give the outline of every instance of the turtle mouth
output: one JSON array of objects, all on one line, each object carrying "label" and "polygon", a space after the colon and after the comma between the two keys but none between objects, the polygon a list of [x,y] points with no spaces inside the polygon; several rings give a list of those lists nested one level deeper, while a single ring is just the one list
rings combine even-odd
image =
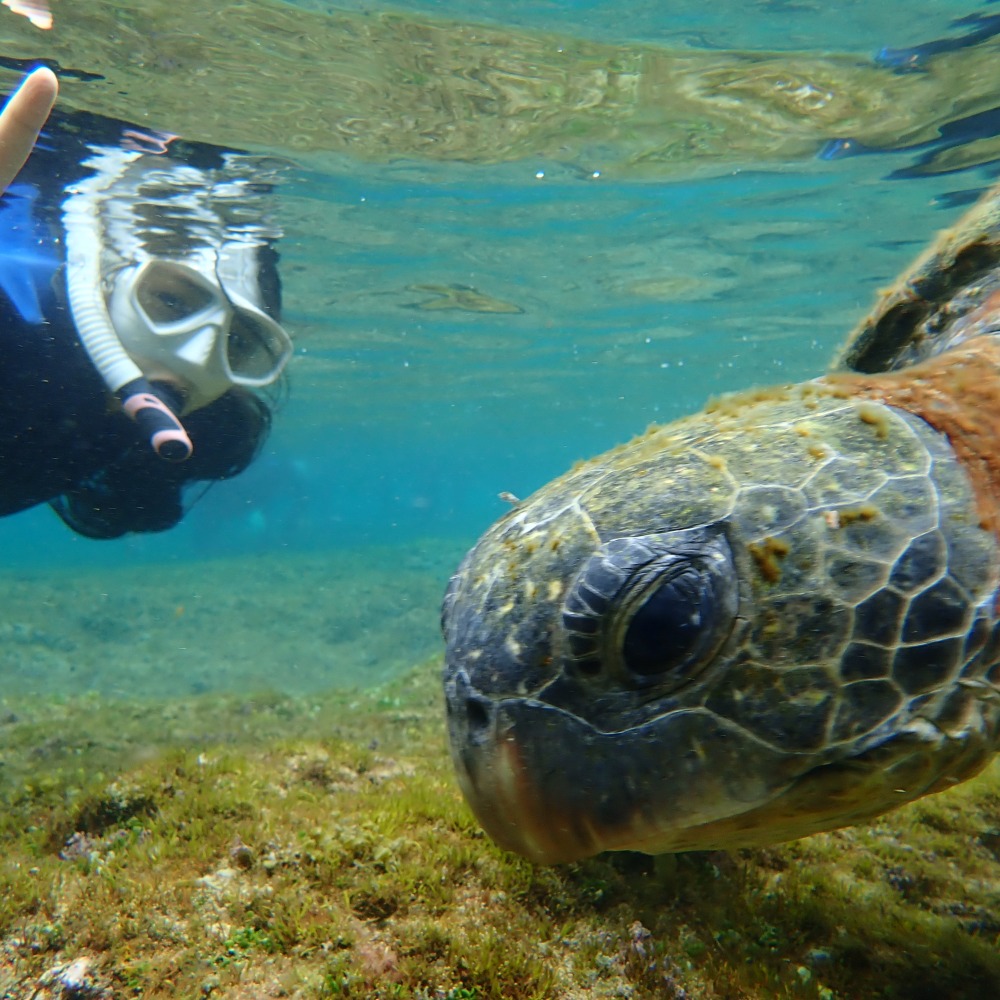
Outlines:
[{"label": "turtle mouth", "polygon": [[628,730],[605,733],[564,709],[531,697],[486,697],[472,686],[465,670],[450,670],[446,683],[451,750],[459,782],[478,821],[498,845],[542,864],[573,861],[605,851],[632,850],[651,854],[771,845],[863,821],[972,775],[989,759],[988,747],[944,739],[913,725],[888,732],[861,752],[789,753],[763,743],[741,728],[701,708],[674,710]]},{"label": "turtle mouth", "polygon": [[[574,807],[570,787],[571,778],[559,765],[566,740],[563,730],[576,719],[559,710],[538,702],[515,699],[492,700],[472,691],[465,675],[459,672],[448,685],[447,702],[451,750],[459,784],[478,821],[498,845],[540,863],[555,863],[578,859],[607,849],[613,834],[609,824]],[[516,717],[526,713],[538,716],[552,760],[543,766],[537,756],[538,742],[522,740],[526,719],[519,724]]]},{"label": "turtle mouth", "polygon": [[487,833],[502,847],[542,864],[571,861],[609,850],[636,850],[651,853],[719,847],[706,833],[717,823],[733,822],[781,794],[807,766],[800,756],[780,753],[701,709],[674,711],[622,732],[603,732],[566,710],[529,697],[486,698],[472,687],[464,670],[452,671],[446,682],[451,751],[460,785],[471,808]]}]

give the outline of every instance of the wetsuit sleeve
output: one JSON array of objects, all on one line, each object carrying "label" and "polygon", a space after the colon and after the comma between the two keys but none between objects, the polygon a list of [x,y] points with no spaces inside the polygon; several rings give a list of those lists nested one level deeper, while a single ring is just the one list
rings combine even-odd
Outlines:
[{"label": "wetsuit sleeve", "polygon": [[50,502],[51,507],[68,526],[81,535],[95,539],[111,539],[135,532],[157,532],[166,530],[177,524],[183,517],[182,484],[156,474],[162,470],[152,463],[162,461],[154,455],[151,463],[140,449],[133,449],[127,456]]}]

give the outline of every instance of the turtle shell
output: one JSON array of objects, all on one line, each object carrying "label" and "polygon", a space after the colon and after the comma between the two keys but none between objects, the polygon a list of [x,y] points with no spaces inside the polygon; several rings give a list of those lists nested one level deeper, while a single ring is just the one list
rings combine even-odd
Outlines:
[{"label": "turtle shell", "polygon": [[[868,373],[902,369],[936,355],[958,342],[980,334],[1000,331],[1000,312],[995,301],[991,308],[982,309],[1000,289],[1000,185],[988,191],[954,228],[945,230],[889,288],[880,293],[875,309],[855,327],[835,360],[833,368]],[[977,326],[961,320],[982,310],[989,313],[990,322]]]}]

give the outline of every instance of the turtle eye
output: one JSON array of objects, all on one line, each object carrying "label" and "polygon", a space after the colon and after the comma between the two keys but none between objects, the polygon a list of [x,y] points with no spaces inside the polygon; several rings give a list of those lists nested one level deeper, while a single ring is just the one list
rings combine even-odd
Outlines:
[{"label": "turtle eye", "polygon": [[611,674],[640,687],[668,684],[679,685],[691,679],[707,663],[734,627],[738,603],[738,580],[727,539],[716,526],[610,540],[586,562],[565,601],[562,617],[570,663],[577,675],[610,681]]},{"label": "turtle eye", "polygon": [[625,668],[642,678],[672,673],[682,676],[714,651],[720,638],[729,632],[727,627],[720,637],[722,619],[732,620],[725,607],[721,607],[715,584],[716,577],[711,573],[699,572],[695,566],[688,564],[680,567],[673,565],[667,574],[654,582],[652,588],[640,593],[629,603],[634,610],[626,617],[621,645],[621,655]]}]

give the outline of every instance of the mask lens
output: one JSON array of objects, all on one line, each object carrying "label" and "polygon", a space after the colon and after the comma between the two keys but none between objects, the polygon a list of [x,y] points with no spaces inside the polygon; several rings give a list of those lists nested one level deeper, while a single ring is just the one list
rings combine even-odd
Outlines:
[{"label": "mask lens", "polygon": [[264,316],[258,316],[242,309],[237,308],[231,323],[226,345],[229,368],[235,377],[256,381],[270,381],[277,377],[286,362],[290,347],[287,336],[279,325]]},{"label": "mask lens", "polygon": [[170,326],[186,321],[217,304],[219,297],[215,291],[203,283],[198,281],[187,268],[162,265],[146,267],[136,287],[136,301],[153,326]]}]

